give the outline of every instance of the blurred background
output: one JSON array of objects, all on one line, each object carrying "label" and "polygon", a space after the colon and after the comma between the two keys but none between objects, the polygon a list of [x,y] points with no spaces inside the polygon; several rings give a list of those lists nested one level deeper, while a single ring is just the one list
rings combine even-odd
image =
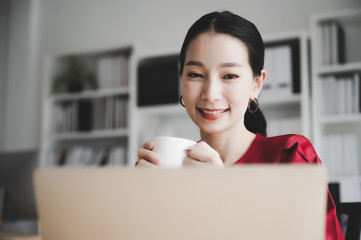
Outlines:
[{"label": "blurred background", "polygon": [[[0,154],[0,169],[10,165],[6,160],[1,163],[1,158],[8,159],[8,154],[21,153],[17,159],[37,159],[34,154],[40,155],[42,148],[49,147],[44,132],[49,120],[44,100],[49,91],[47,61],[57,56],[82,52],[88,52],[118,48],[120,53],[127,56],[133,55],[123,46],[145,46],[149,51],[145,55],[150,56],[149,52],[176,54],[180,48],[187,30],[194,21],[204,14],[213,11],[229,10],[246,18],[256,25],[263,36],[274,36],[278,33],[300,31],[305,32],[308,40],[311,33],[311,17],[337,11],[360,8],[361,0],[305,0],[301,1],[291,0],[204,0],[200,1],[188,0],[179,1],[151,0],[60,0],[0,0]],[[138,146],[139,141],[151,136],[155,133],[145,133],[125,145],[131,149],[128,158],[135,158],[134,151]],[[308,129],[307,135],[312,141],[312,120],[303,127]],[[132,67],[131,74],[135,72],[140,59],[131,60]],[[164,125],[163,133],[175,133],[169,126]],[[131,136],[138,133],[132,125],[129,135]],[[311,68],[311,53],[305,64]],[[356,28],[358,34],[361,28],[359,19]],[[129,100],[135,102],[131,94],[134,89],[129,92]],[[357,123],[353,122],[356,127],[361,129],[359,119]],[[177,116],[172,120],[181,126]],[[360,192],[360,176],[356,183]],[[24,153],[29,152],[29,156],[24,158]],[[311,80],[311,69],[307,69]],[[136,104],[131,103],[129,107],[134,108]],[[137,80],[130,76],[129,81]],[[130,114],[136,114],[130,108]],[[29,169],[35,167],[28,164]],[[129,87],[134,86],[131,81]],[[361,57],[356,58],[361,62]],[[124,141],[124,135],[120,141]],[[33,232],[30,226],[29,232]]]},{"label": "blurred background", "polygon": [[180,48],[182,42],[186,32],[190,25],[203,14],[216,10],[230,10],[254,22],[262,34],[268,34],[282,31],[301,30],[309,30],[310,18],[312,14],[344,9],[349,9],[361,6],[360,0],[316,0],[294,1],[283,0],[203,1],[146,1],[106,0],[102,1],[70,0],[57,1],[53,0],[2,0],[0,4],[1,17],[0,28],[0,137],[0,150],[6,151],[10,150],[38,148],[40,143],[41,121],[41,100],[44,60],[45,56],[61,52],[81,51],[139,42],[151,47],[164,48]]}]

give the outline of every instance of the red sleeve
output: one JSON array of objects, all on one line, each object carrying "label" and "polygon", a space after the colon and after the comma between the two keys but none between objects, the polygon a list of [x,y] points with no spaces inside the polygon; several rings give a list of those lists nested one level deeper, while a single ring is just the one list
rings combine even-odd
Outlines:
[{"label": "red sleeve", "polygon": [[[321,161],[318,156],[315,150],[310,142],[306,137],[299,135],[292,135],[288,140],[285,145],[285,146],[281,160],[282,162],[293,163],[310,163],[321,164]],[[329,191],[328,192],[327,210],[326,225],[326,240],[344,240],[344,236],[338,220],[337,218],[335,205],[333,200]]]}]

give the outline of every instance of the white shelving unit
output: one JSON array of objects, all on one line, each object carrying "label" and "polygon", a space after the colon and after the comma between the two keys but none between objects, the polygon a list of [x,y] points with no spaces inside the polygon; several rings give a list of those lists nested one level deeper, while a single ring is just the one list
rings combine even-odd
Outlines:
[{"label": "white shelving unit", "polygon": [[[270,43],[281,43],[293,40],[299,40],[299,55],[300,89],[301,87],[300,93],[287,92],[287,93],[268,92],[264,89],[261,93],[259,100],[260,106],[265,116],[268,123],[267,131],[269,136],[291,133],[301,134],[312,140],[311,129],[311,97],[309,83],[309,72],[308,61],[309,63],[308,46],[309,34],[305,31],[295,31],[262,36],[266,45]],[[286,129],[282,129],[282,125],[286,125]],[[270,71],[268,77],[272,77]],[[267,84],[267,76],[265,82]]]},{"label": "white shelving unit", "polygon": [[[313,112],[314,145],[325,165],[328,165],[330,181],[347,182],[352,182],[358,186],[353,200],[361,200],[361,160],[360,156],[361,140],[360,90],[357,78],[361,73],[361,50],[359,46],[361,41],[361,9],[352,9],[316,15],[311,18],[312,62],[312,66]],[[354,100],[358,109],[346,110]],[[338,54],[345,55],[342,59],[337,59]],[[342,106],[335,110],[331,109],[336,105]],[[331,30],[328,26],[338,26]],[[333,61],[330,56],[334,56]]]},{"label": "white shelving unit", "polygon": [[[104,156],[104,152],[108,152],[108,165],[129,165],[128,159],[137,158],[133,151],[135,142],[131,134],[136,123],[134,116],[135,102],[135,71],[136,57],[139,46],[129,45],[129,46],[87,51],[58,54],[47,58],[45,62],[43,101],[43,116],[41,148],[41,167],[57,167],[60,160],[60,155],[66,155],[65,166],[71,161],[70,156],[74,155],[86,162],[73,161],[72,165],[84,165],[96,163],[98,166]],[[74,56],[81,59],[89,71],[93,72],[99,86],[95,89],[87,89],[77,92],[67,92],[55,93],[51,90],[54,79],[64,69],[64,65],[69,64],[69,58]],[[81,129],[80,115],[79,108],[80,101],[87,101],[91,108],[89,118],[83,114],[83,121],[89,121],[87,129]],[[73,104],[74,108],[62,108],[64,104]],[[87,155],[80,155],[85,153],[87,149]],[[110,71],[114,74],[107,75]]]}]

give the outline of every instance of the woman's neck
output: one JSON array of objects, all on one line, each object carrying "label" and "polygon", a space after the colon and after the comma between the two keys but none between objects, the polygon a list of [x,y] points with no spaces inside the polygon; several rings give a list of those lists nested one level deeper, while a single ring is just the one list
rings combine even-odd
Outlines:
[{"label": "woman's neck", "polygon": [[218,152],[223,162],[226,166],[230,166],[240,159],[246,152],[252,143],[256,135],[248,130],[244,127],[240,127],[237,129],[229,129],[228,131],[224,131],[220,133],[213,133],[209,134],[201,131],[201,139],[211,146],[214,149]]}]

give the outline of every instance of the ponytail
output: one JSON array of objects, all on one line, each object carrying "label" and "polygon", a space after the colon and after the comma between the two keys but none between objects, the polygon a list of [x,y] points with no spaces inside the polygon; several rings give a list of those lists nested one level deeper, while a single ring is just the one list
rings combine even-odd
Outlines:
[{"label": "ponytail", "polygon": [[259,108],[253,113],[251,113],[247,110],[245,114],[244,121],[245,127],[250,131],[257,134],[258,133],[262,135],[263,136],[267,136],[267,123],[265,118],[260,108]]}]

